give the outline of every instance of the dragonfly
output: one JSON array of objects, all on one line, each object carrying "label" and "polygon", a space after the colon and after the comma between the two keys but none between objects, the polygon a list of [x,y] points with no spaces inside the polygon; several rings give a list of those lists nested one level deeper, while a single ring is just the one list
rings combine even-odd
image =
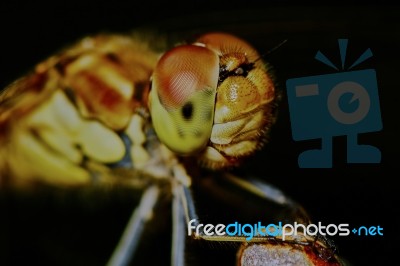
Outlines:
[{"label": "dragonfly", "polygon": [[311,223],[309,216],[301,206],[282,191],[260,178],[239,176],[234,172],[269,142],[269,133],[277,118],[276,111],[279,101],[279,92],[276,88],[272,68],[252,45],[241,38],[228,33],[209,32],[159,52],[147,38],[124,34],[101,34],[85,37],[36,65],[30,72],[5,88],[0,97],[0,186],[5,187],[31,187],[43,184],[63,188],[99,185],[128,187],[140,191],[140,200],[106,265],[128,265],[135,259],[135,252],[140,245],[146,225],[157,216],[155,209],[160,200],[167,200],[171,203],[172,216],[171,265],[186,265],[185,252],[188,238],[197,241],[238,243],[237,265],[346,265],[336,253],[334,244],[324,237],[301,234],[285,237],[255,235],[250,242],[244,236],[210,235],[201,230],[188,233],[188,223],[198,226],[206,220],[198,215],[193,187],[207,179],[216,182],[213,186],[221,191],[232,187],[276,205],[285,210],[288,219],[304,224]]}]

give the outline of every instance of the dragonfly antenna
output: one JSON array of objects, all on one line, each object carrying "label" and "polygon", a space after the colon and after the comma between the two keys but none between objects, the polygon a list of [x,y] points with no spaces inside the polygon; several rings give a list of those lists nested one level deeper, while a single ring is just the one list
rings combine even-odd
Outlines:
[{"label": "dragonfly antenna", "polygon": [[272,53],[283,45],[289,40],[285,39],[267,52],[263,54],[257,59],[252,63],[254,63],[261,59],[261,58],[265,58],[267,56]]}]

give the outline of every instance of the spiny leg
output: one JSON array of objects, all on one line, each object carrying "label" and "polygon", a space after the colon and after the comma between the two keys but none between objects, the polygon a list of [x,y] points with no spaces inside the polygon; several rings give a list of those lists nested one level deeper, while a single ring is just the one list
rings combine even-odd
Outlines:
[{"label": "spiny leg", "polygon": [[252,194],[256,195],[261,198],[271,201],[280,205],[288,208],[293,217],[295,217],[296,221],[305,224],[310,224],[310,219],[307,213],[304,208],[294,201],[278,188],[262,180],[256,178],[250,177],[246,178],[241,178],[229,173],[217,176]]},{"label": "spiny leg", "polygon": [[172,211],[173,231],[172,242],[171,265],[178,266],[185,266],[185,249],[186,231],[185,216],[185,212],[182,200],[182,195],[181,190],[182,192],[183,185],[177,183],[173,188]]},{"label": "spiny leg", "polygon": [[183,165],[176,160],[173,161],[172,170],[174,179],[172,181],[172,213],[173,229],[172,244],[171,261],[171,265],[178,266],[185,266],[185,254],[186,232],[186,219],[185,221],[187,210],[186,203],[184,193],[184,189],[189,187],[191,184],[191,177],[187,173]]},{"label": "spiny leg", "polygon": [[144,229],[145,223],[152,218],[153,210],[158,198],[159,194],[159,189],[155,184],[146,189],[142,196],[138,207],[134,211],[116,248],[106,266],[124,266],[129,264],[133,257],[142,233]]}]

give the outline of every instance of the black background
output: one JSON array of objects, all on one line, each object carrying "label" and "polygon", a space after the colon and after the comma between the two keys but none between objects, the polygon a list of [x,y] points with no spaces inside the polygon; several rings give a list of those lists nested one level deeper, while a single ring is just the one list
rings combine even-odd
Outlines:
[{"label": "black background", "polygon": [[[396,163],[399,146],[398,133],[398,83],[400,38],[399,7],[373,4],[333,4],[321,6],[310,2],[300,4],[278,1],[261,5],[255,1],[220,3],[193,1],[190,7],[188,2],[138,3],[128,2],[90,3],[63,1],[55,3],[16,3],[1,2],[0,10],[0,86],[3,87],[27,71],[37,63],[66,45],[86,35],[102,32],[125,32],[140,27],[148,27],[173,39],[187,38],[194,34],[210,31],[227,31],[243,37],[263,53],[287,38],[288,42],[267,57],[274,68],[278,86],[283,92],[277,124],[273,127],[270,144],[243,168],[243,173],[256,175],[279,187],[308,210],[314,222],[320,221],[324,224],[348,223],[353,227],[379,225],[384,228],[384,236],[357,237],[352,235],[334,238],[340,254],[354,265],[393,265],[397,243],[398,189],[395,182],[398,177]],[[3,190],[0,199],[0,265],[20,265],[27,262],[32,265],[103,265],[138,199],[128,191],[86,190],[77,192],[54,189],[55,191],[18,195]],[[338,65],[339,59],[337,38],[349,38],[348,62],[352,62],[369,47],[375,56],[355,69],[375,68],[377,75],[383,125],[383,131],[360,135],[360,142],[377,146],[382,151],[382,164],[346,165],[346,137],[334,137],[334,165],[332,169],[298,169],[297,157],[300,152],[319,145],[319,141],[294,142],[291,137],[287,100],[284,93],[286,79],[333,72],[330,68],[313,59],[317,50],[321,50]],[[140,253],[143,261],[154,265],[157,258],[168,263],[168,248],[169,221],[143,243]],[[202,244],[198,260],[213,265],[234,265],[234,254],[224,245]],[[218,205],[199,192],[199,201],[203,200],[203,212],[210,216],[225,212]],[[189,261],[196,263],[196,251]]]}]

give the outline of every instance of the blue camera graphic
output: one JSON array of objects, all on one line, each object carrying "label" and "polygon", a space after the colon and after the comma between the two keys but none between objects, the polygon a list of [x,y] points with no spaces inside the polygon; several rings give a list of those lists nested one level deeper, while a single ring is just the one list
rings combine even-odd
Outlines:
[{"label": "blue camera graphic", "polygon": [[[364,133],[380,131],[382,127],[376,73],[374,69],[365,69],[367,70],[349,71],[290,79],[286,83],[293,139],[296,141],[316,139],[321,139],[321,149],[305,151],[299,155],[298,162],[300,168],[332,168],[332,137],[347,135],[347,163],[378,163],[382,160],[380,150],[374,146],[357,144],[358,133]],[[347,45],[347,39],[339,39],[339,46],[342,59],[342,67],[344,70],[345,53]],[[369,48],[349,69],[372,56],[372,52]],[[316,59],[338,70],[322,53],[317,52]]]}]

